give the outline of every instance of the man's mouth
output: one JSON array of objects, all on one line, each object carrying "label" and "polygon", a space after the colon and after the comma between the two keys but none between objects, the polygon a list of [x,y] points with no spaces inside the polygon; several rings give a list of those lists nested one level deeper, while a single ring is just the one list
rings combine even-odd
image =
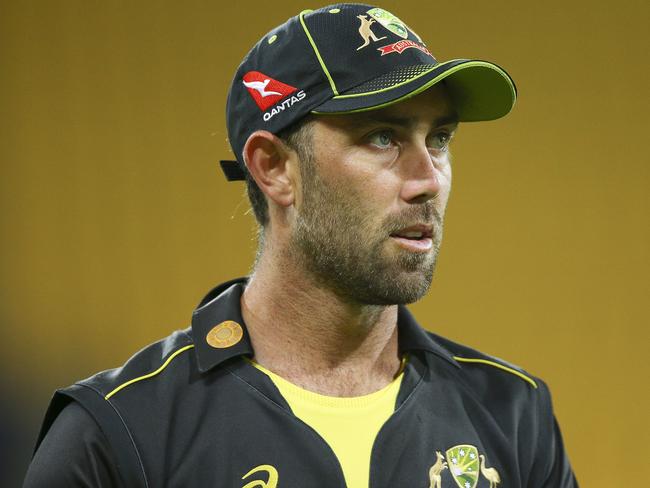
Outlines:
[{"label": "man's mouth", "polygon": [[425,224],[418,224],[395,231],[389,235],[400,246],[414,252],[425,252],[431,249],[433,245],[432,234],[433,236],[433,229],[431,225]]}]

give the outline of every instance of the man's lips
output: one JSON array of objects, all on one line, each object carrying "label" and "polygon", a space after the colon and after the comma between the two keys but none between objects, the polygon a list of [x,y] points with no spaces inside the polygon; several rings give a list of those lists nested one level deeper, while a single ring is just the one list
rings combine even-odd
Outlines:
[{"label": "man's lips", "polygon": [[432,225],[428,224],[417,224],[407,227],[406,227],[391,233],[391,237],[399,237],[409,239],[415,239],[430,238],[432,237],[433,229]]},{"label": "man's lips", "polygon": [[411,251],[418,252],[425,252],[431,249],[433,245],[432,234],[433,236],[433,227],[429,224],[418,224],[400,229],[390,234],[390,237],[399,245]]}]

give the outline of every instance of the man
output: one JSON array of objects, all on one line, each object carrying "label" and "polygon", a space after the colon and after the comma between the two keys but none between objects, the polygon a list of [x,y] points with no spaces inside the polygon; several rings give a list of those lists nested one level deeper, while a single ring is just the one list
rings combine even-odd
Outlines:
[{"label": "man", "polygon": [[260,226],[260,248],[252,276],[223,284],[208,293],[194,313],[191,327],[137,352],[122,368],[101,373],[57,392],[49,408],[25,486],[158,486],[271,488],[332,487],[571,487],[576,485],[552,411],[548,389],[542,381],[509,364],[424,331],[403,305],[420,299],[430,286],[442,235],[443,218],[451,186],[449,144],[459,122],[500,118],[512,109],[517,91],[505,70],[485,61],[457,60],[438,64],[423,41],[401,20],[383,9],[357,4],[340,4],[302,13],[265,35],[244,59],[230,89],[227,111],[229,136],[237,161],[221,163],[228,180],[246,180],[253,209]]}]

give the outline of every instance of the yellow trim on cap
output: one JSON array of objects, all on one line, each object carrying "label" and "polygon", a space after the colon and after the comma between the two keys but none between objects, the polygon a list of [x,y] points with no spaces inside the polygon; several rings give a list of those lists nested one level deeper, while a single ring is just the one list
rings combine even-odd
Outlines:
[{"label": "yellow trim on cap", "polygon": [[457,361],[461,362],[472,363],[486,364],[508,372],[517,376],[531,384],[536,390],[538,387],[537,383],[533,379],[514,369],[493,361],[483,359],[469,358],[454,356],[453,358]]},{"label": "yellow trim on cap", "polygon": [[[469,66],[481,66],[491,68],[505,78],[510,88],[513,101],[510,111],[516,103],[516,92],[512,82],[506,72],[497,66],[487,62],[477,61],[471,61],[469,62],[460,64],[440,74],[417,89],[398,98],[381,104],[350,110],[344,110],[337,112],[320,112],[314,109],[311,113],[331,115],[357,113],[383,108],[403,101],[421,93],[448,76]],[[450,60],[439,64],[429,70],[423,72],[406,81],[378,90],[355,94],[339,95],[332,98],[336,99],[352,98],[372,95],[388,91],[406,84],[428,74],[432,71],[457,60]]]},{"label": "yellow trim on cap", "polygon": [[170,363],[173,359],[181,353],[189,349],[194,348],[193,344],[183,347],[171,354],[167,359],[159,368],[152,372],[147,374],[130,380],[122,384],[113,390],[105,396],[105,400],[109,399],[118,392],[124,388],[130,385],[139,381],[147,379],[157,375],[163,371]]},{"label": "yellow trim on cap", "polygon": [[[391,86],[368,92],[344,95],[339,95],[332,98],[336,99],[352,98],[356,97],[373,95],[397,88],[413,81],[441,67],[456,61],[458,60],[450,60],[436,65],[433,67],[409,79]],[[473,66],[480,66],[492,69],[500,74],[510,83],[510,80],[507,74],[501,69],[491,63],[480,61],[470,61],[458,65],[442,73],[431,81],[438,81],[441,77],[445,77],[457,71]],[[417,93],[423,91],[424,87],[418,89]],[[426,84],[427,88],[432,85]]]},{"label": "yellow trim on cap", "polygon": [[[383,92],[391,90],[412,82],[417,79],[424,76],[437,69],[441,67],[454,61],[453,60],[438,64],[429,69],[424,71],[413,77],[409,79],[391,86],[367,92],[358,93],[343,95],[339,95],[332,98],[339,99],[352,98],[372,95]],[[430,81],[437,81],[442,74]],[[448,72],[444,72],[444,74]]]},{"label": "yellow trim on cap", "polygon": [[325,74],[328,79],[334,95],[339,96],[336,86],[325,64],[313,39],[305,23],[304,19],[304,15],[313,11],[311,10],[304,10],[299,14],[300,21],[306,35],[314,51]]}]

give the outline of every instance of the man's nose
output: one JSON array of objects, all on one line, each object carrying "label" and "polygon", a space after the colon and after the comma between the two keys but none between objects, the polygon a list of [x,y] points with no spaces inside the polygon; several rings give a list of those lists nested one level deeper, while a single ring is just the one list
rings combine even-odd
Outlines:
[{"label": "man's nose", "polygon": [[436,197],[442,189],[442,183],[444,176],[441,171],[442,165],[441,160],[431,153],[425,144],[419,144],[411,147],[403,153],[402,170],[404,181],[402,188],[401,196],[404,201],[411,203],[423,203]]}]

